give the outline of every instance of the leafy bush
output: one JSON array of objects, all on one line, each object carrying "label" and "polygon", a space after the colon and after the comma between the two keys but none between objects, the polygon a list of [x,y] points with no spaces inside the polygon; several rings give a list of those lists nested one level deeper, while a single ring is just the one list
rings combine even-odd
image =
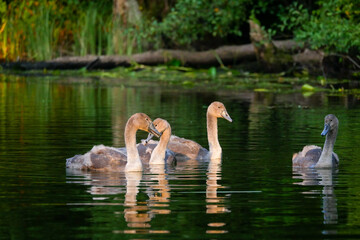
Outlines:
[{"label": "leafy bush", "polygon": [[178,0],[175,6],[171,11],[158,26],[160,32],[170,40],[176,46],[183,46],[187,47],[196,41],[203,40],[205,36],[221,37],[222,38],[232,34],[239,36],[242,34],[240,27],[247,20],[246,7],[251,1],[247,0]]},{"label": "leafy bush", "polygon": [[303,8],[301,4],[294,4],[289,7],[288,16],[283,18],[283,25],[294,30],[295,37],[297,40],[307,42],[312,49],[322,49],[327,52],[334,52],[347,54],[358,53],[360,49],[360,0],[351,1],[349,0],[334,0],[324,1],[322,0],[317,2],[319,8],[310,14]]}]

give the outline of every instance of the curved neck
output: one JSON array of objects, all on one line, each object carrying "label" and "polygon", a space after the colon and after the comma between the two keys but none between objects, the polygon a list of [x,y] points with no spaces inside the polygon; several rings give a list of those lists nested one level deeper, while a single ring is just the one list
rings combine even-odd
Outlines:
[{"label": "curved neck", "polygon": [[169,126],[162,134],[160,138],[160,140],[158,144],[155,148],[151,155],[151,157],[149,163],[152,164],[165,164],[165,155],[166,149],[170,139],[171,135],[171,129]]},{"label": "curved neck", "polygon": [[132,125],[130,121],[126,124],[124,136],[127,154],[127,158],[126,171],[142,171],[142,165],[136,145],[136,133],[138,129],[132,126]]},{"label": "curved neck", "polygon": [[334,145],[336,140],[337,134],[337,128],[327,133],[326,138],[322,152],[318,162],[315,166],[315,167],[322,168],[331,168],[333,163],[332,158]]},{"label": "curved neck", "polygon": [[221,156],[222,150],[218,140],[218,132],[217,121],[217,117],[210,115],[212,114],[207,113],[207,133],[209,146],[210,156],[212,158],[221,158]]}]

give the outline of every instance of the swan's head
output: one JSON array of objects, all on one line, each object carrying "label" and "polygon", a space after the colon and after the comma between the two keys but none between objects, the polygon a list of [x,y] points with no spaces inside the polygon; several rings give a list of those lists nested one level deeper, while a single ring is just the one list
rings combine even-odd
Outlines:
[{"label": "swan's head", "polygon": [[338,128],[339,121],[338,120],[336,116],[332,114],[328,114],[330,115],[325,116],[324,125],[324,129],[321,134],[323,136],[327,135],[329,133],[327,132],[332,132],[333,130]]},{"label": "swan's head", "polygon": [[133,115],[132,115],[128,121],[128,125],[129,124],[138,129],[141,130],[148,132],[158,137],[162,136],[161,135],[161,133],[159,133],[153,124],[151,118],[147,115],[143,113],[137,113]]},{"label": "swan's head", "polygon": [[229,121],[230,122],[232,122],[232,120],[227,111],[223,103],[215,101],[216,102],[211,103],[208,108],[208,114],[209,114],[218,118],[223,118]]},{"label": "swan's head", "polygon": [[[170,124],[165,120],[160,118],[158,118],[153,121],[153,124],[157,130],[161,135],[163,134],[165,130],[169,129],[171,130]],[[145,143],[147,143],[151,140],[154,135],[151,133],[149,133],[148,137],[145,141]],[[171,136],[171,131],[170,134]]]},{"label": "swan's head", "polygon": [[165,120],[160,118],[158,118],[154,120],[153,123],[155,127],[158,131],[158,132],[163,133],[165,130],[170,128],[170,124]]}]

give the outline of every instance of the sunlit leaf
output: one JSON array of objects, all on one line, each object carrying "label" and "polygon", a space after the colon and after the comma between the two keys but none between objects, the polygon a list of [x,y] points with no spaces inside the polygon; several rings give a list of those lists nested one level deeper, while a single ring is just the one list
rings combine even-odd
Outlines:
[{"label": "sunlit leaf", "polygon": [[211,78],[216,78],[217,73],[217,69],[214,67],[210,67],[212,68],[209,68],[208,72]]},{"label": "sunlit leaf", "polygon": [[311,91],[309,92],[314,91],[315,91],[315,88],[312,86],[308,84],[304,84],[301,89],[302,91],[306,92],[307,91]]}]

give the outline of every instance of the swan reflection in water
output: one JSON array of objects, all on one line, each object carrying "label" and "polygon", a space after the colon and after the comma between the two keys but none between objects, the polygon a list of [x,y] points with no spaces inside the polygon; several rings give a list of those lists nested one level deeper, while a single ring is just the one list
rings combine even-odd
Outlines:
[{"label": "swan reflection in water", "polygon": [[[136,234],[141,233],[154,233],[158,234],[170,232],[167,230],[151,230],[151,220],[158,214],[170,214],[169,204],[170,198],[170,190],[164,165],[157,165],[152,167],[143,175],[142,172],[128,172],[124,173],[104,172],[87,172],[71,169],[67,169],[68,183],[78,183],[91,186],[87,191],[91,194],[96,202],[83,205],[116,205],[123,206],[123,211],[114,211],[115,217],[123,214],[129,228],[124,230],[113,230],[114,233]],[[147,201],[137,201],[137,195],[142,189],[144,185],[146,186],[146,192],[149,197]],[[116,196],[111,199],[111,202],[100,202],[105,200],[109,200],[112,196]],[[74,177],[81,176],[84,178],[75,180],[74,182]],[[125,193],[124,199],[119,196]],[[146,182],[142,185],[141,182]]]},{"label": "swan reflection in water", "polygon": [[[322,200],[323,204],[322,208],[323,210],[324,224],[337,224],[338,222],[337,200],[334,191],[334,185],[333,178],[337,173],[337,169],[323,169],[297,168],[293,168],[293,179],[300,179],[303,181],[294,183],[295,184],[310,186],[316,186],[320,185],[323,186],[322,191]],[[303,192],[304,194],[308,194],[310,192]]]},{"label": "swan reflection in water", "polygon": [[133,173],[129,172],[125,174],[126,180],[126,191],[124,203],[124,217],[130,230],[118,231],[120,233],[122,232],[127,234],[148,233],[170,233],[166,230],[152,230],[150,223],[153,218],[158,214],[170,214],[169,206],[168,202],[170,201],[170,191],[166,177],[164,165],[155,165],[150,167],[149,175],[146,175],[144,180],[151,184],[145,189],[149,198],[146,202],[137,202],[137,195],[139,192],[139,188],[140,182],[143,176],[141,172]]},{"label": "swan reflection in water", "polygon": [[[222,197],[218,196],[218,189],[225,188],[217,182],[221,180],[221,162],[215,161],[210,161],[208,167],[206,185],[206,214],[221,214],[230,212],[230,210],[226,207],[225,202],[226,195]],[[227,224],[224,222],[209,222],[208,225],[210,229],[205,232],[208,234],[222,234],[227,233],[227,230],[219,229]]]},{"label": "swan reflection in water", "polygon": [[[230,211],[227,205],[229,195],[224,193],[219,193],[219,190],[226,188],[220,184],[221,178],[221,162],[217,161],[211,161],[208,163],[200,163],[197,161],[188,161],[185,163],[181,163],[173,169],[165,169],[165,165],[154,165],[142,172],[122,172],[118,173],[110,172],[97,172],[93,171],[87,172],[71,169],[67,169],[67,182],[81,184],[88,186],[87,192],[92,195],[93,202],[89,203],[80,203],[75,205],[111,205],[120,206],[113,213],[113,218],[123,216],[127,224],[128,229],[117,229],[113,230],[114,233],[125,234],[169,234],[170,230],[164,229],[156,230],[152,228],[151,223],[157,214],[171,214],[170,206],[171,196],[171,189],[169,185],[169,180],[178,180],[185,176],[190,180],[199,180],[199,178],[206,181],[206,191],[199,193],[204,194],[204,198],[206,206],[206,213],[213,216],[209,218],[207,234],[223,234],[227,233],[225,220],[226,214],[221,219],[214,215],[229,213]],[[138,201],[138,195],[145,192],[148,197],[146,201]],[[202,172],[207,168],[205,180]],[[190,191],[195,186],[189,185]]]}]

